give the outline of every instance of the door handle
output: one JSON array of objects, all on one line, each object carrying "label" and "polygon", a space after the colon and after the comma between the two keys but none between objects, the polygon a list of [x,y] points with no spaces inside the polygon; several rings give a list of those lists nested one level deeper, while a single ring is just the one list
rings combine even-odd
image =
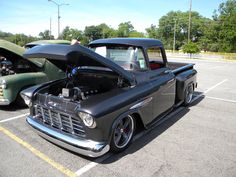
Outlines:
[{"label": "door handle", "polygon": [[168,74],[172,72],[171,70],[166,70],[165,69],[164,74]]}]

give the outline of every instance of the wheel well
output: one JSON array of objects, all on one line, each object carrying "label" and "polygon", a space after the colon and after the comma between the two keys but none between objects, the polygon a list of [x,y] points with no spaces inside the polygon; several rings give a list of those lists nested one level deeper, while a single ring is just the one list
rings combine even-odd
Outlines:
[{"label": "wheel well", "polygon": [[134,113],[133,112],[132,117],[133,115],[136,121],[136,133],[143,130],[144,129],[144,125],[140,115],[138,113]]}]

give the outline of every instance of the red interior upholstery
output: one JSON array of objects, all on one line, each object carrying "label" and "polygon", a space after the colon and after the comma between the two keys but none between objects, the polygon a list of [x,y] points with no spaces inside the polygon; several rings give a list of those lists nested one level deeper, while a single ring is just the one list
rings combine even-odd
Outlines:
[{"label": "red interior upholstery", "polygon": [[149,65],[151,69],[152,70],[153,70],[157,69],[161,67],[161,65],[157,63],[149,63]]}]

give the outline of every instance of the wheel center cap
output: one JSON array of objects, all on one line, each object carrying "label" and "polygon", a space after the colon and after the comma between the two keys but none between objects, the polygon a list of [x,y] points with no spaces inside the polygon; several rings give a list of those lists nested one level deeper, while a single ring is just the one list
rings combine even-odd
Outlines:
[{"label": "wheel center cap", "polygon": [[124,129],[120,129],[120,132],[123,133],[124,131]]}]

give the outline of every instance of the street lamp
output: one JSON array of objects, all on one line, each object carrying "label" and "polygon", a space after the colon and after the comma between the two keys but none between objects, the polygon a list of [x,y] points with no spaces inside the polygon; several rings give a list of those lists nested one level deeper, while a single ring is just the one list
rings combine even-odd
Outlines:
[{"label": "street lamp", "polygon": [[70,5],[66,3],[62,3],[60,4],[52,0],[47,0],[50,2],[55,3],[53,4],[57,5],[58,11],[58,38],[59,40],[60,32],[60,17],[61,19],[60,14],[60,6],[66,5]]},{"label": "street lamp", "polygon": [[189,14],[189,18],[188,31],[188,44],[190,41],[190,39],[191,35],[190,37],[191,33],[191,14],[192,4],[192,0],[190,0]]},{"label": "street lamp", "polygon": [[174,23],[175,21],[174,26],[174,33],[173,46],[173,53],[175,51],[175,47],[176,39],[176,23],[177,19],[174,19]]}]

